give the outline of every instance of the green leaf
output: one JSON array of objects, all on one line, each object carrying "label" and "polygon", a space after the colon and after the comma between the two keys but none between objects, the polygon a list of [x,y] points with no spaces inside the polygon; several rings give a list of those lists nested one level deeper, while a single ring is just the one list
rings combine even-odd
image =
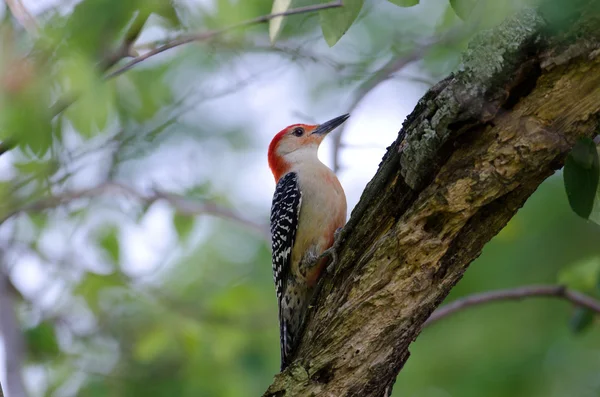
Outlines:
[{"label": "green leaf", "polygon": [[[600,225],[600,184],[599,182],[596,192],[596,196],[594,201],[594,205],[591,213],[588,219],[593,222],[599,225]],[[600,146],[596,147],[598,155],[600,156]]]},{"label": "green leaf", "polygon": [[593,324],[595,317],[595,312],[587,308],[577,307],[569,322],[570,327],[573,333],[581,333],[587,329]]},{"label": "green leaf", "polygon": [[159,9],[155,12],[168,22],[171,27],[179,26],[180,20],[173,2],[164,2]]},{"label": "green leaf", "polygon": [[449,0],[450,4],[455,12],[457,16],[463,20],[466,20],[477,4],[478,0]]},{"label": "green leaf", "polygon": [[30,359],[37,361],[53,357],[59,354],[59,348],[53,324],[49,322],[45,321],[34,327],[24,331],[24,335]]},{"label": "green leaf", "polygon": [[99,300],[101,292],[106,289],[115,288],[121,288],[125,286],[122,276],[118,272],[115,272],[105,275],[93,273],[87,273],[83,279],[74,290],[75,294],[83,296],[86,300],[89,307],[94,311],[98,310],[99,306]]},{"label": "green leaf", "polygon": [[155,116],[159,110],[167,106],[172,105],[174,100],[171,88],[165,80],[165,75],[169,69],[169,64],[163,66],[147,69],[142,69],[134,70],[127,74],[119,77],[116,90],[117,92],[116,101],[122,118],[131,118],[138,122],[143,122],[148,120]]},{"label": "green leaf", "polygon": [[111,395],[111,390],[104,378],[91,378],[80,388],[78,394],[83,395],[87,397],[105,397]]},{"label": "green leaf", "polygon": [[35,212],[33,213],[29,213],[28,216],[32,222],[36,227],[39,230],[43,229],[46,227],[48,220],[48,215],[45,213]]},{"label": "green leaf", "polygon": [[195,222],[195,218],[193,216],[187,215],[177,212],[173,215],[173,224],[176,231],[180,239],[185,239],[189,234],[193,228]]},{"label": "green leaf", "polygon": [[416,5],[419,4],[420,0],[387,0],[390,2],[401,7],[411,7]]},{"label": "green leaf", "polygon": [[[285,18],[283,16],[274,18],[269,21],[269,35],[271,43],[274,44],[283,26]],[[293,0],[273,0],[273,6],[271,12],[273,14],[284,12],[288,10],[291,6]]]},{"label": "green leaf", "polygon": [[[238,23],[261,15],[268,14],[271,3],[264,0],[260,1],[216,0],[212,2],[214,7],[216,8],[216,13],[214,13],[205,17],[206,29],[218,29]],[[245,34],[241,29],[237,34]]]},{"label": "green leaf", "polygon": [[191,352],[196,351],[201,344],[201,327],[197,322],[188,320],[182,319],[178,327],[177,326],[178,334],[178,338],[183,346],[187,352]]},{"label": "green leaf", "polygon": [[567,157],[563,173],[565,187],[570,206],[576,214],[583,218],[588,219],[593,209],[600,176],[600,168],[598,154],[595,144],[590,138],[583,138],[577,142]]},{"label": "green leaf", "polygon": [[108,254],[110,258],[114,263],[118,264],[120,259],[120,248],[118,236],[118,228],[112,227],[108,228],[101,233],[99,237],[99,244],[102,249]]},{"label": "green leaf", "polygon": [[442,34],[448,30],[462,23],[462,20],[458,16],[452,7],[448,5],[445,10],[440,19],[437,23],[434,31],[438,34]]},{"label": "green leaf", "polygon": [[52,174],[58,169],[58,165],[56,161],[52,160],[46,161],[38,161],[20,162],[16,162],[12,165],[21,173],[38,178],[44,178]]},{"label": "green leaf", "polygon": [[65,114],[75,129],[83,136],[87,138],[91,138],[105,129],[108,123],[113,100],[111,91],[108,86],[97,85],[92,89],[93,93],[82,96],[79,100],[68,108]]},{"label": "green leaf", "polygon": [[168,333],[166,329],[159,324],[155,327],[144,334],[139,336],[136,340],[133,352],[136,359],[142,362],[148,362],[159,356],[163,352],[171,345],[172,336]]},{"label": "green leaf", "polygon": [[425,68],[434,76],[439,76],[444,75],[453,70],[460,64],[462,52],[464,48],[458,46],[459,42],[454,45],[439,45],[432,48],[427,52],[423,59]]},{"label": "green leaf", "polygon": [[357,18],[364,4],[364,0],[345,0],[342,7],[340,7],[323,10],[319,12],[322,31],[327,44],[331,47],[336,44],[339,40],[347,31]]},{"label": "green leaf", "polygon": [[64,92],[75,92],[79,94],[77,99],[64,113],[75,129],[84,137],[89,138],[106,128],[115,99],[114,82],[105,82],[96,71],[95,65],[79,55],[72,55],[62,61],[59,77]]},{"label": "green leaf", "polygon": [[[52,144],[52,131],[50,119],[42,120],[35,115],[31,115],[29,117],[38,118],[39,123],[36,123],[36,127],[29,127],[34,129],[29,133],[27,135],[28,139],[22,141],[24,146],[28,147],[33,153],[40,157],[46,155]],[[30,123],[23,123],[24,126]]]},{"label": "green leaf", "polygon": [[587,258],[561,270],[558,276],[559,283],[565,285],[570,288],[586,293],[592,292],[596,287],[600,278],[600,256],[594,256],[596,257]]},{"label": "green leaf", "polygon": [[139,6],[143,2],[135,0],[124,1],[120,0],[85,0],[78,3],[74,8],[69,18],[63,34],[69,46],[75,51],[84,54],[90,59],[96,61],[113,48],[124,29],[131,20]]},{"label": "green leaf", "polygon": [[41,157],[47,153],[51,146],[52,142],[52,116],[49,111],[48,106],[47,86],[45,87],[36,87],[28,89],[4,103],[0,111],[0,119],[2,139],[14,140],[23,149],[29,149],[36,155]]}]

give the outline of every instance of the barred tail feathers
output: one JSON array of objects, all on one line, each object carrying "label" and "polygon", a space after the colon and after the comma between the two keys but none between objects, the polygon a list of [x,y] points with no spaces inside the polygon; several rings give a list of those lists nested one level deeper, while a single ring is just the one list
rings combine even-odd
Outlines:
[{"label": "barred tail feathers", "polygon": [[290,282],[287,286],[280,302],[279,318],[280,324],[281,362],[281,369],[282,371],[290,364],[294,357],[295,351],[299,342],[299,338],[307,308],[311,295],[313,289],[304,284]]}]

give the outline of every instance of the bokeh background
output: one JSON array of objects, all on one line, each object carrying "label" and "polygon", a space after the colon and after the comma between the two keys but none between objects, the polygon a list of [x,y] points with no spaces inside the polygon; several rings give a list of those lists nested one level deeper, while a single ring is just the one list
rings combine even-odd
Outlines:
[{"label": "bokeh background", "polygon": [[[428,88],[460,66],[460,55],[471,36],[535,1],[480,1],[477,23],[462,22],[447,0],[424,0],[412,7],[402,7],[385,0],[366,1],[356,22],[331,49],[324,40],[317,12],[288,17],[274,45],[269,40],[269,24],[258,24],[187,44],[156,55],[113,78],[103,78],[129,61],[125,58],[108,70],[105,64],[140,15],[149,15],[131,46],[139,55],[182,34],[216,30],[271,12],[271,0],[108,1],[14,0],[0,13],[0,117],[2,145],[18,145],[0,156],[0,238],[4,309],[0,311],[4,344],[2,365],[3,385],[15,364],[24,364],[23,379],[30,396],[200,396],[229,397],[262,395],[279,367],[279,343],[276,301],[271,271],[268,221],[274,182],[266,161],[267,146],[274,134],[291,123],[319,123],[349,111],[352,117],[323,143],[319,158],[336,170],[348,196],[349,214],[408,114]],[[600,396],[600,328],[591,315],[557,299],[531,299],[518,302],[490,304],[466,311],[427,327],[411,348],[411,357],[398,378],[393,396],[421,397],[575,397]],[[577,217],[569,208],[560,171],[544,183],[501,233],[489,243],[447,300],[477,292],[540,283],[561,283],[600,298],[600,226]],[[293,1],[295,7],[319,2]]]}]

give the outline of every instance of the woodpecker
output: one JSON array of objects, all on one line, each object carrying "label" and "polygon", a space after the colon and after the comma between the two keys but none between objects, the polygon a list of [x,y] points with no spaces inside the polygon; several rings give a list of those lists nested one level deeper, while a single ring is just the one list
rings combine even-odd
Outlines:
[{"label": "woodpecker", "polygon": [[281,363],[282,372],[289,364],[300,337],[299,335],[306,311],[318,280],[328,260],[327,255],[333,248],[336,233],[346,222],[347,203],[344,191],[334,172],[322,163],[318,158],[318,148],[325,136],[345,121],[350,115],[345,114],[319,125],[294,124],[277,133],[270,143],[268,153],[268,162],[276,183],[272,204],[270,221],[273,273],[278,302],[280,331]]}]

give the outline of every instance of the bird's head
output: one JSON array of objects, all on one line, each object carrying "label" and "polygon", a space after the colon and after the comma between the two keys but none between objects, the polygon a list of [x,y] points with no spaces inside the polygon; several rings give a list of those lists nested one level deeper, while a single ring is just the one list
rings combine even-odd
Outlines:
[{"label": "bird's head", "polygon": [[295,164],[302,162],[317,160],[317,154],[319,146],[326,135],[344,122],[349,116],[349,114],[345,114],[318,125],[295,124],[287,127],[275,135],[269,146],[268,156],[269,166],[274,176],[276,181],[282,176]]}]

